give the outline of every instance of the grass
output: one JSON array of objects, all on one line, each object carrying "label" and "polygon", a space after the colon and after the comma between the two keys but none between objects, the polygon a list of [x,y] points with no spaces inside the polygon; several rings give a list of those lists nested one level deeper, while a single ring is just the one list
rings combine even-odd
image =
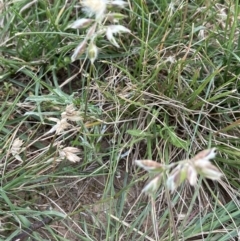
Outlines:
[{"label": "grass", "polygon": [[[222,1],[167,1],[146,1],[134,0],[121,12],[127,16],[120,24],[131,30],[131,34],[123,34],[116,39],[121,48],[114,47],[105,37],[99,37],[97,41],[100,52],[93,66],[84,53],[77,61],[71,62],[70,58],[74,49],[84,38],[85,31],[66,28],[71,22],[84,16],[77,1],[33,1],[31,6],[24,8],[28,2],[21,0],[1,3],[0,28],[0,168],[1,172],[0,205],[0,240],[14,240],[15,236],[25,231],[36,240],[155,240],[236,240],[239,236],[239,155],[240,118],[239,103],[240,99],[239,68],[239,2],[234,0]],[[198,184],[194,189],[186,182],[173,193],[169,192],[164,181],[153,197],[143,194],[142,189],[146,185],[149,175],[135,166],[134,161],[148,159],[167,165],[194,156],[198,151],[216,146],[219,155],[212,161],[225,175],[219,183],[199,178]],[[72,103],[80,116],[77,121],[70,121],[71,126],[57,134],[50,129],[57,123],[50,118],[61,120],[61,115]],[[59,159],[60,153],[66,147],[78,147],[80,161],[75,163],[69,161],[65,156]],[[53,220],[32,232],[27,229],[48,216]],[[13,149],[13,145],[18,137],[22,144]]]}]

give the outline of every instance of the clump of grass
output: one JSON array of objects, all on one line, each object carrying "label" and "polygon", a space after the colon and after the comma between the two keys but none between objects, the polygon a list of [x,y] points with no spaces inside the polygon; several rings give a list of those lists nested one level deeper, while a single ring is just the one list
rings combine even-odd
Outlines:
[{"label": "clump of grass", "polygon": [[[238,188],[239,110],[238,3],[231,1],[222,2],[218,1],[146,1],[135,0],[131,2],[117,1],[86,1],[32,1],[28,4],[22,0],[15,2],[6,2],[1,10],[0,55],[1,71],[0,121],[1,209],[1,239],[10,240],[40,221],[51,217],[52,224],[48,223],[28,235],[38,240],[48,239],[111,240],[208,240],[212,239],[233,240],[238,237],[239,213]],[[148,160],[140,163],[149,169],[151,165],[161,173],[153,175],[152,184],[144,185],[147,177],[135,169],[134,160]],[[216,147],[219,153],[212,164],[199,155],[205,154],[209,159],[215,149],[204,150],[210,146]],[[161,181],[162,185],[149,198],[141,194],[143,189],[148,191]],[[215,177],[218,183],[201,177],[196,183],[198,173],[208,178]],[[122,30],[127,34],[117,40],[114,34]],[[83,8],[94,15],[86,17]],[[200,149],[205,151],[193,157]],[[225,178],[220,179],[220,169]],[[195,184],[194,190],[188,183]],[[215,176],[209,176],[210,169]],[[84,42],[85,48],[78,47]],[[85,62],[86,55],[91,60]],[[162,160],[156,163],[149,160]],[[88,23],[87,29],[81,28]],[[189,180],[182,186],[184,180]]]}]

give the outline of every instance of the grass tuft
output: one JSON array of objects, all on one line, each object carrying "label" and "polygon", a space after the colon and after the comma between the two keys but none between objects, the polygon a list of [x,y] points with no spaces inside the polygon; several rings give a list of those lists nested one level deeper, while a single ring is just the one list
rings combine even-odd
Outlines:
[{"label": "grass tuft", "polygon": [[[0,240],[30,239],[41,240],[151,240],[236,240],[239,236],[239,139],[240,133],[239,88],[239,2],[234,0],[160,1],[114,1],[108,6],[101,0],[99,5],[92,5],[93,16],[87,16],[82,8],[95,1],[24,1],[2,1],[0,3],[0,181]],[[204,149],[217,150],[217,155],[208,165],[208,171],[195,155]],[[196,180],[194,170],[186,176],[186,165],[193,165],[192,160],[198,161],[195,166],[201,175]],[[76,27],[76,20],[89,18],[84,24],[91,24],[85,29]],[[156,168],[155,173],[146,173],[134,164],[143,161],[146,170]],[[156,187],[150,196],[143,193],[152,181]],[[209,181],[209,169],[223,177]],[[119,26],[107,31],[107,27],[114,24]],[[119,23],[112,23],[113,18],[119,18]],[[167,172],[162,172],[162,167],[168,167]],[[87,45],[78,47],[85,40]],[[178,165],[182,165],[181,171],[177,170]],[[95,25],[94,31],[88,31]]]}]

